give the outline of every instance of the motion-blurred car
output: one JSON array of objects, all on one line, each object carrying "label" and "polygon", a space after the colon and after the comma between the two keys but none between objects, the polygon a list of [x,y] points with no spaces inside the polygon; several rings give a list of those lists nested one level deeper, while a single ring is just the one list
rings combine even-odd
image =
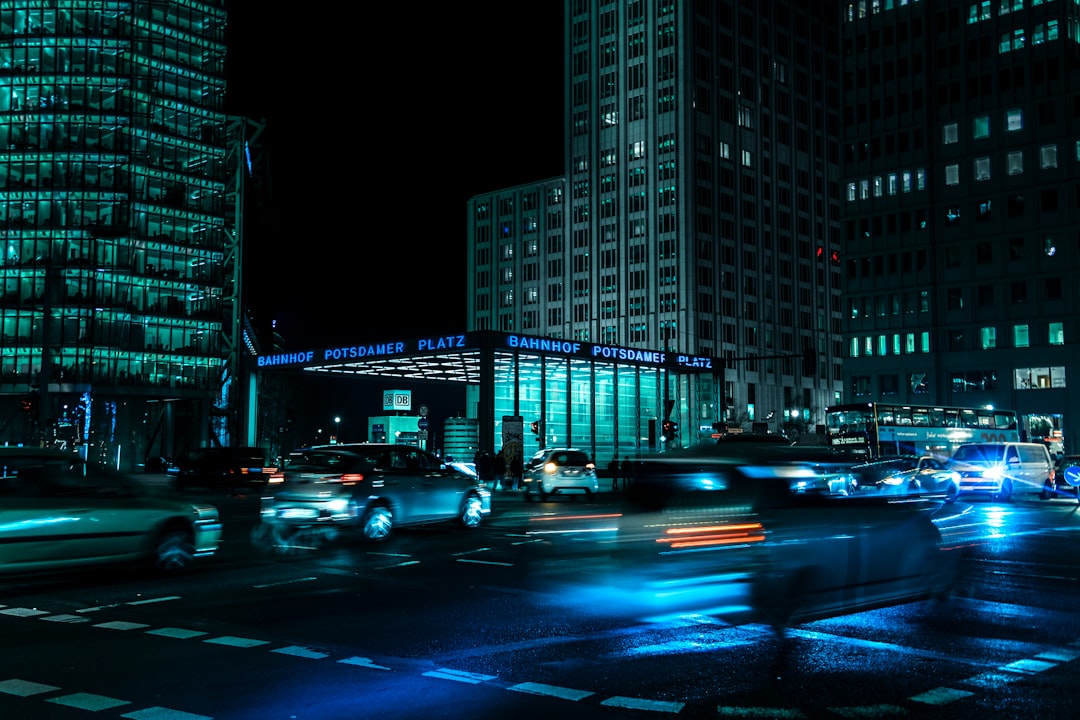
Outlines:
[{"label": "motion-blurred car", "polygon": [[217,509],[211,505],[193,502],[157,491],[142,482],[86,460],[73,453],[49,449],[0,447],[0,574],[61,570],[115,563],[140,562],[163,571],[184,571],[199,557],[214,555],[221,540],[222,527]]},{"label": "motion-blurred car", "polygon": [[[692,612],[720,615],[728,620],[766,622],[779,632],[796,622],[947,595],[960,577],[958,553],[946,551],[933,514],[944,506],[940,502],[911,498],[795,493],[785,472],[787,461],[760,454],[746,459],[699,453],[696,462],[662,456],[640,463],[637,483],[631,487],[617,526],[617,540],[609,554],[618,559],[609,581],[626,595],[608,602],[641,607],[657,615]],[[596,524],[610,524],[610,518],[596,519]]]},{"label": "motion-blurred car", "polygon": [[889,495],[931,495],[954,499],[959,491],[959,475],[949,467],[947,461],[928,455],[883,456],[852,467],[859,479],[859,491],[866,493]]},{"label": "motion-blurred car", "polygon": [[267,463],[265,450],[255,447],[205,447],[190,451],[180,458],[172,472],[176,489],[185,490],[192,488],[227,488],[233,491],[261,487],[276,469]]},{"label": "motion-blurred car", "polygon": [[538,452],[527,463],[523,472],[523,483],[527,500],[547,500],[551,494],[582,493],[590,497],[598,491],[598,480],[594,462],[586,452],[575,448],[549,448]]},{"label": "motion-blurred car", "polygon": [[1080,504],[1080,455],[1073,454],[1069,455],[1063,455],[1057,460],[1053,482],[1048,480],[1040,495],[1040,499],[1049,499],[1059,497],[1076,497]]},{"label": "motion-blurred car", "polygon": [[412,446],[374,443],[335,448],[329,447],[302,449],[291,454],[283,467],[272,477],[261,506],[261,523],[280,537],[298,529],[324,527],[357,530],[363,538],[373,541],[387,541],[396,527],[454,521],[466,528],[477,528],[491,511],[491,493],[477,479],[448,466],[434,455]]},{"label": "motion-blurred car", "polygon": [[959,474],[959,494],[986,493],[993,500],[1008,501],[1015,492],[1045,492],[1047,486],[1054,483],[1056,471],[1046,446],[1041,443],[1009,442],[991,443],[967,443],[956,448],[949,460],[948,467]]}]

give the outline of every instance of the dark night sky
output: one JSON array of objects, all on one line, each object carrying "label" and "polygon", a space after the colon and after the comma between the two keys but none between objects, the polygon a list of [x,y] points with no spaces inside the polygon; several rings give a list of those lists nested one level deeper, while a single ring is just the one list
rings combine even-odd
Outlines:
[{"label": "dark night sky", "polygon": [[[265,122],[274,198],[271,231],[246,225],[247,293],[258,319],[275,318],[287,351],[461,332],[466,329],[466,202],[474,195],[563,174],[563,99],[562,2],[521,5],[500,0],[403,6],[367,3],[362,12],[338,12],[329,5],[313,6],[309,23],[270,4],[234,0],[229,3],[227,112]],[[443,418],[465,414],[462,387],[386,380],[348,380],[321,377],[293,379],[292,390],[300,417],[294,444],[308,442],[315,427],[327,428],[339,413],[343,441],[365,440],[367,416],[382,414],[381,393],[387,389],[413,389],[413,409],[423,402],[430,407],[434,441]]]},{"label": "dark night sky", "polygon": [[229,7],[228,112],[266,122],[274,196],[272,234],[244,247],[258,271],[247,282],[257,314],[274,318],[289,350],[461,331],[466,327],[466,202],[473,195],[562,174],[563,83],[562,2],[530,4],[527,18],[515,2],[483,0],[469,4],[435,3],[402,12],[368,4],[362,13],[343,13],[336,20],[328,7],[312,13],[312,24],[299,24],[296,13],[281,13],[262,3],[232,2]]}]

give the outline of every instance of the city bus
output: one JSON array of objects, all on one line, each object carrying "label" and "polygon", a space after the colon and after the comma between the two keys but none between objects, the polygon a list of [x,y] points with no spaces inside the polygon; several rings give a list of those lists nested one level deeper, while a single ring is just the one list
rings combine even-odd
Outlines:
[{"label": "city bus", "polygon": [[826,407],[826,430],[830,446],[870,458],[894,455],[931,455],[941,458],[950,457],[954,449],[963,443],[1022,441],[1020,425],[1016,411],[990,408],[937,406],[871,402],[864,402]]}]

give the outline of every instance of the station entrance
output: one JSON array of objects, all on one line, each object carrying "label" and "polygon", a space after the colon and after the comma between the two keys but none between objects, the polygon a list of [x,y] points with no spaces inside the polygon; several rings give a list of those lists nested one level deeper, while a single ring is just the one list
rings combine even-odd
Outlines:
[{"label": "station entrance", "polygon": [[588,451],[601,468],[613,457],[638,457],[674,447],[694,444],[713,431],[712,425],[719,412],[724,373],[719,359],[657,350],[645,350],[491,331],[476,331],[462,334],[333,347],[257,357],[258,372],[297,371],[347,376],[401,379],[404,386],[409,380],[465,383],[466,419],[476,420],[477,451],[498,452],[509,437],[519,442],[525,459],[542,448],[574,446]]}]

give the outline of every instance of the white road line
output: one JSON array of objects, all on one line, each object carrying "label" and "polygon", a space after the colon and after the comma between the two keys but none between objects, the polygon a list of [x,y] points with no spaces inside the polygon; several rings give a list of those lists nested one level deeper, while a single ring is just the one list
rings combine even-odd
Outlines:
[{"label": "white road line", "polygon": [[599,704],[606,706],[617,707],[630,709],[672,713],[680,713],[685,704],[681,702],[660,701],[629,697],[619,696],[614,696],[603,701]]},{"label": "white road line", "polygon": [[319,579],[316,577],[305,577],[281,582],[264,584],[254,585],[253,587],[257,589],[262,589],[312,581]]},{"label": "white road line", "polygon": [[9,615],[19,617],[34,617],[42,615],[49,614],[47,611],[39,610],[31,608],[10,608],[6,609],[0,610],[0,614]]},{"label": "white road line", "polygon": [[424,676],[451,680],[473,684],[477,684],[498,678],[493,676],[454,670],[445,668],[438,669],[440,670],[424,672]]},{"label": "white road line", "polygon": [[585,691],[540,683],[527,682],[514,685],[507,688],[509,690],[539,695],[551,696],[574,701],[578,701],[596,694],[589,691]]},{"label": "white road line", "polygon": [[718,717],[751,718],[767,718],[773,720],[787,719],[794,720],[801,720],[806,717],[798,708],[761,707],[732,707],[718,706],[717,711]]},{"label": "white road line", "polygon": [[909,700],[916,702],[932,705],[943,705],[975,695],[972,692],[944,687],[941,687],[910,697]]},{"label": "white road line", "polygon": [[110,629],[124,631],[139,629],[150,627],[149,624],[118,621],[111,621],[113,622],[99,623],[92,626],[106,629]]},{"label": "white road line", "polygon": [[509,567],[513,566],[513,563],[490,561],[486,561],[462,558],[459,558],[455,561],[461,563],[478,564],[500,566]]},{"label": "white road line", "polygon": [[180,639],[187,639],[195,637],[204,636],[208,634],[208,632],[177,628],[166,627],[147,631],[147,634],[169,637]]},{"label": "white road line", "polygon": [[80,617],[75,615],[65,614],[59,614],[57,615],[47,615],[40,618],[43,621],[53,622],[80,623],[89,622],[90,618]]},{"label": "white road line", "polygon": [[267,641],[231,636],[222,636],[204,640],[205,643],[246,648],[271,644]]},{"label": "white road line", "polygon": [[179,596],[164,596],[166,597],[155,598],[135,601],[131,601],[125,604],[134,606],[148,604],[178,600],[183,599]]},{"label": "white road line", "polygon": [[152,707],[120,715],[129,720],[213,720],[213,717],[184,712],[167,708],[157,707]]},{"label": "white road line", "polygon": [[46,699],[47,702],[95,712],[131,704],[131,702],[101,695],[86,693],[75,693]]},{"label": "white road line", "polygon": [[61,689],[60,687],[18,679],[0,680],[0,693],[24,697],[56,691]]},{"label": "white road line", "polygon": [[355,657],[356,656],[338,660],[339,663],[347,664],[375,669],[390,670],[391,668],[375,664],[373,661],[367,658]]},{"label": "white road line", "polygon": [[889,717],[907,715],[909,710],[898,706],[886,704],[880,704],[878,705],[838,707],[828,707],[829,711],[844,718],[874,718]]},{"label": "white road line", "polygon": [[271,650],[271,652],[286,655],[316,659],[324,659],[330,655],[326,653],[299,646],[288,646],[286,647],[278,648]]}]

